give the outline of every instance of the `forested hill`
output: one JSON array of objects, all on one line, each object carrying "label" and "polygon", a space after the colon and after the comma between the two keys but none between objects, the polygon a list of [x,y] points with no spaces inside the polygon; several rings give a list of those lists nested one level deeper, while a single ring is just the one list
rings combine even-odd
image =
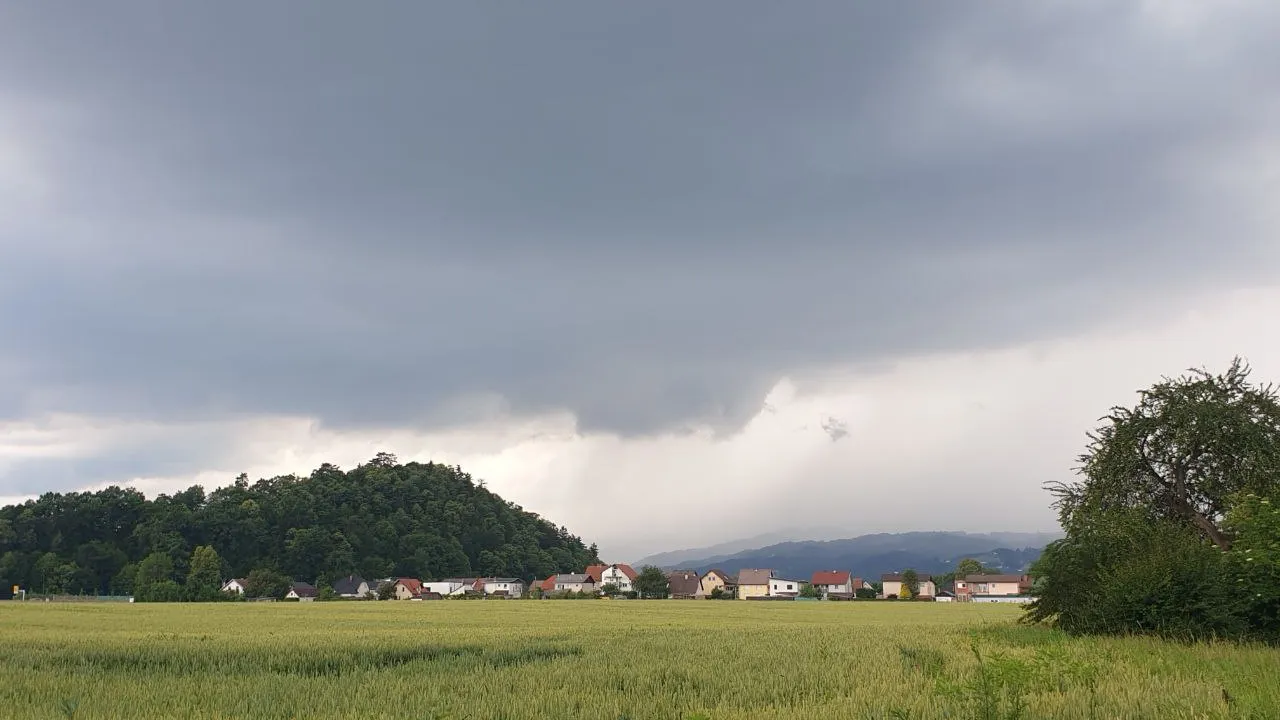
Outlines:
[{"label": "forested hill", "polygon": [[0,588],[19,584],[39,592],[118,594],[130,592],[137,563],[155,551],[171,557],[176,580],[185,576],[194,548],[210,544],[222,558],[224,577],[241,577],[256,569],[273,569],[307,583],[357,573],[369,578],[400,576],[423,578],[473,574],[529,578],[576,571],[597,560],[596,547],[491,492],[459,468],[435,464],[399,464],[393,456],[380,454],[373,461],[346,472],[326,463],[306,477],[288,476],[250,482],[243,474],[235,483],[207,494],[200,486],[149,500],[136,490],[113,487],[90,493],[48,494],[24,504],[0,508]]}]

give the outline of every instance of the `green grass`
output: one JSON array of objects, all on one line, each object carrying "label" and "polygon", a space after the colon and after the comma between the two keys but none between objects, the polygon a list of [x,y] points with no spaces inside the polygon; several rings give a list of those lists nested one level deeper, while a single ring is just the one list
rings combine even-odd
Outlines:
[{"label": "green grass", "polygon": [[357,603],[157,605],[5,603],[0,606],[0,718],[592,718],[984,718],[1280,718],[1280,650],[1225,644],[1184,645],[1142,638],[1070,638],[1046,629],[1014,625],[1020,610],[1008,606],[875,603],[449,601]]}]

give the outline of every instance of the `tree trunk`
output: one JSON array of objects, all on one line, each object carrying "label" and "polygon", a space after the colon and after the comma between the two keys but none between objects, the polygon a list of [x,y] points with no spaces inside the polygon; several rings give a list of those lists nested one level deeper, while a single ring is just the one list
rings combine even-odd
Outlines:
[{"label": "tree trunk", "polygon": [[1198,512],[1193,512],[1192,517],[1194,524],[1202,530],[1217,547],[1224,551],[1231,549],[1232,539],[1207,518]]}]

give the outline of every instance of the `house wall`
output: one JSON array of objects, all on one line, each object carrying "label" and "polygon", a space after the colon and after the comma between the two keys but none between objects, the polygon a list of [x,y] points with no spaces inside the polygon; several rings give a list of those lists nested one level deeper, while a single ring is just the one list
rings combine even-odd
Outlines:
[{"label": "house wall", "polygon": [[831,584],[819,586],[822,591],[829,593],[842,593],[853,594],[852,581],[841,584]]},{"label": "house wall", "polygon": [[[900,595],[902,583],[897,581],[884,581],[882,585],[882,594],[886,597],[893,595]],[[919,595],[936,596],[937,592],[936,584],[931,580],[925,581],[923,580],[919,582]]]},{"label": "house wall", "polygon": [[752,597],[766,596],[769,595],[769,585],[765,584],[759,585],[738,585],[738,599],[746,599]]},{"label": "house wall", "polygon": [[233,592],[237,594],[244,594],[244,587],[235,581],[231,581],[222,588],[223,592]]},{"label": "house wall", "polygon": [[394,595],[397,600],[407,600],[411,599],[415,596],[404,584],[397,583],[395,587]]},{"label": "house wall", "polygon": [[614,567],[608,567],[601,573],[601,586],[612,583],[618,586],[622,592],[627,592],[633,590],[632,584],[630,578],[618,568]]},{"label": "house wall", "polygon": [[716,573],[707,573],[700,578],[699,588],[700,586],[699,594],[705,596],[710,596],[711,592],[716,588],[725,588],[725,580]]},{"label": "house wall", "polygon": [[429,582],[421,584],[424,590],[437,593],[444,596],[461,593],[464,587],[463,584],[454,582],[444,582],[438,581],[436,582]]},{"label": "house wall", "polygon": [[524,591],[524,585],[520,582],[486,582],[484,586],[484,591],[491,594],[500,591],[506,591],[509,596],[514,596],[523,595]]},{"label": "house wall", "polygon": [[768,591],[768,595],[791,594],[798,594],[801,587],[801,582],[796,580],[791,580],[779,578],[771,578],[769,582]]},{"label": "house wall", "polygon": [[971,587],[971,593],[979,595],[1019,595],[1019,582],[992,582],[990,583],[970,583]]},{"label": "house wall", "polygon": [[595,587],[594,583],[558,583],[554,586],[557,591],[579,592],[591,592],[595,590]]},{"label": "house wall", "polygon": [[314,597],[300,597],[294,590],[290,590],[286,595],[286,599],[296,599],[302,602],[308,602],[316,600]]}]

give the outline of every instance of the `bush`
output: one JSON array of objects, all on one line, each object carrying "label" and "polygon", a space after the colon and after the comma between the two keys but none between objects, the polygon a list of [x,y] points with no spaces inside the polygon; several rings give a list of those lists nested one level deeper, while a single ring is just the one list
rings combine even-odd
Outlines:
[{"label": "bush", "polygon": [[1027,620],[1051,622],[1069,633],[1150,634],[1183,639],[1218,637],[1245,637],[1252,634],[1246,606],[1234,584],[1227,582],[1227,555],[1186,527],[1174,522],[1153,523],[1131,514],[1112,513],[1106,520],[1049,545],[1031,572],[1041,578],[1038,599],[1028,607]]},{"label": "bush", "polygon": [[146,585],[142,591],[135,595],[135,602],[177,602],[183,599],[182,587],[176,582],[172,580],[165,580]]}]

